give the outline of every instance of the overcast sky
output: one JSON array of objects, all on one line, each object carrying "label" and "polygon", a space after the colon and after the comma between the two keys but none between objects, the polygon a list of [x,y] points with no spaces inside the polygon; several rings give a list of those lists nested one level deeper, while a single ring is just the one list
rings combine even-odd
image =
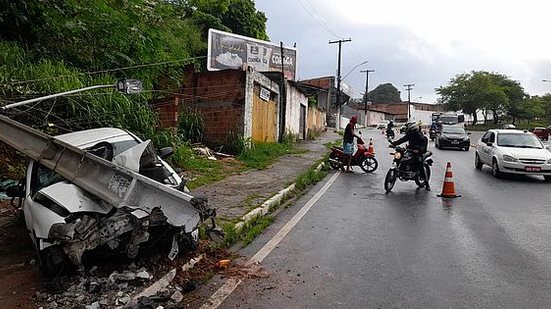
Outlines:
[{"label": "overcast sky", "polygon": [[374,89],[377,85],[388,82],[397,87],[403,100],[407,100],[407,93],[402,85],[411,83],[416,84],[411,93],[411,101],[433,103],[438,97],[433,89],[447,84],[455,75],[476,70],[482,70],[504,74],[519,82],[530,95],[542,94],[551,92],[551,83],[544,83],[541,79],[551,79],[551,18],[551,3],[544,0],[505,1],[485,0],[440,1],[428,0],[409,1],[403,0],[378,1],[360,0],[255,0],[257,9],[264,12],[268,18],[267,29],[271,41],[291,46],[296,42],[298,51],[298,78],[302,79],[335,74],[337,65],[337,44],[328,45],[328,41],[351,37],[352,42],[343,43],[341,76],[345,76],[354,66],[368,60],[367,64],[355,68],[344,81],[352,87],[355,98],[365,91],[365,74],[359,70],[372,69],[376,71],[369,74],[369,90]]}]

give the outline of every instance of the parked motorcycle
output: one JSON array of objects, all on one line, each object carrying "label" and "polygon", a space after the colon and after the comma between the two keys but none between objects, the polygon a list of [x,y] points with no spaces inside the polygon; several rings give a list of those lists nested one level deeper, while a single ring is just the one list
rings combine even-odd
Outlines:
[{"label": "parked motorcycle", "polygon": [[393,161],[391,166],[385,177],[384,186],[386,192],[390,192],[392,190],[397,179],[403,181],[414,180],[419,187],[425,186],[426,182],[430,180],[431,171],[430,167],[433,163],[432,157],[432,152],[428,151],[422,156],[423,164],[428,179],[423,179],[418,169],[415,156],[411,150],[400,146],[391,145],[388,146],[396,151],[390,154],[393,155]]},{"label": "parked motorcycle", "polygon": [[[353,156],[352,155],[351,166],[359,166],[363,171],[367,173],[371,173],[375,171],[378,167],[378,162],[375,157],[374,153],[369,153],[367,148],[365,147],[365,143],[363,139],[359,137],[357,140],[357,150]],[[345,159],[345,155],[342,147],[332,146],[328,161],[330,166],[334,169],[340,169],[344,171],[346,164]],[[361,135],[361,132],[358,133]]]},{"label": "parked motorcycle", "polygon": [[387,128],[386,131],[387,138],[394,139],[395,135],[394,129],[392,128]]}]

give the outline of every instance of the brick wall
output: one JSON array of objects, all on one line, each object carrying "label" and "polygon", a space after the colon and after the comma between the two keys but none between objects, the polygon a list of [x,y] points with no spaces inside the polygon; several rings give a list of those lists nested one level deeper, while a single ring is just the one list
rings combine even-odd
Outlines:
[{"label": "brick wall", "polygon": [[180,110],[185,109],[199,113],[205,122],[206,127],[205,138],[205,142],[212,146],[217,146],[223,144],[229,132],[232,131],[242,133],[243,129],[245,89],[245,73],[241,71],[229,70],[228,71],[208,72],[193,74],[186,74],[186,78],[183,82],[184,86],[183,94],[180,99]]}]

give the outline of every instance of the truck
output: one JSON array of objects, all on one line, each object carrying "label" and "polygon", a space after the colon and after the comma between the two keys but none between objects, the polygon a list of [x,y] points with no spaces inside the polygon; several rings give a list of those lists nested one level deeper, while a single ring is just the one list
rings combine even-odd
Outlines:
[{"label": "truck", "polygon": [[464,121],[464,116],[463,114],[451,113],[433,113],[432,116],[432,123],[437,123],[440,121],[445,125],[455,125],[459,123],[463,123]]}]

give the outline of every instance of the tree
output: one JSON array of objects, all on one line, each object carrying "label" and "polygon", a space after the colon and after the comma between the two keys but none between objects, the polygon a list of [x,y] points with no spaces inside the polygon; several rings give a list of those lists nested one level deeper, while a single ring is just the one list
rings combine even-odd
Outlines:
[{"label": "tree", "polygon": [[269,40],[266,30],[266,25],[267,19],[264,13],[256,10],[254,1],[250,0],[224,0],[220,1],[214,0],[190,0],[182,2],[186,13],[191,16],[196,24],[201,27],[205,39],[209,28],[213,28],[246,36],[263,40]]},{"label": "tree", "polygon": [[401,102],[400,91],[390,83],[386,83],[378,86],[373,90],[369,92],[367,96],[367,100],[373,102],[373,104],[382,103],[392,103]]},{"label": "tree", "polygon": [[444,86],[436,89],[436,92],[441,96],[440,101],[444,104],[446,109],[454,111],[462,110],[465,113],[473,116],[473,125],[477,122],[477,112],[484,109],[485,119],[489,109],[493,114],[494,123],[497,123],[501,114],[505,112],[513,118],[513,122],[520,115],[521,109],[521,103],[526,96],[523,89],[518,82],[511,80],[505,75],[483,71],[473,71],[469,73],[460,74],[450,80],[449,86]]},{"label": "tree", "polygon": [[222,17],[223,23],[235,33],[267,41],[269,38],[266,32],[266,26],[267,18],[264,13],[256,10],[254,1],[250,0],[230,0],[227,12]]}]

